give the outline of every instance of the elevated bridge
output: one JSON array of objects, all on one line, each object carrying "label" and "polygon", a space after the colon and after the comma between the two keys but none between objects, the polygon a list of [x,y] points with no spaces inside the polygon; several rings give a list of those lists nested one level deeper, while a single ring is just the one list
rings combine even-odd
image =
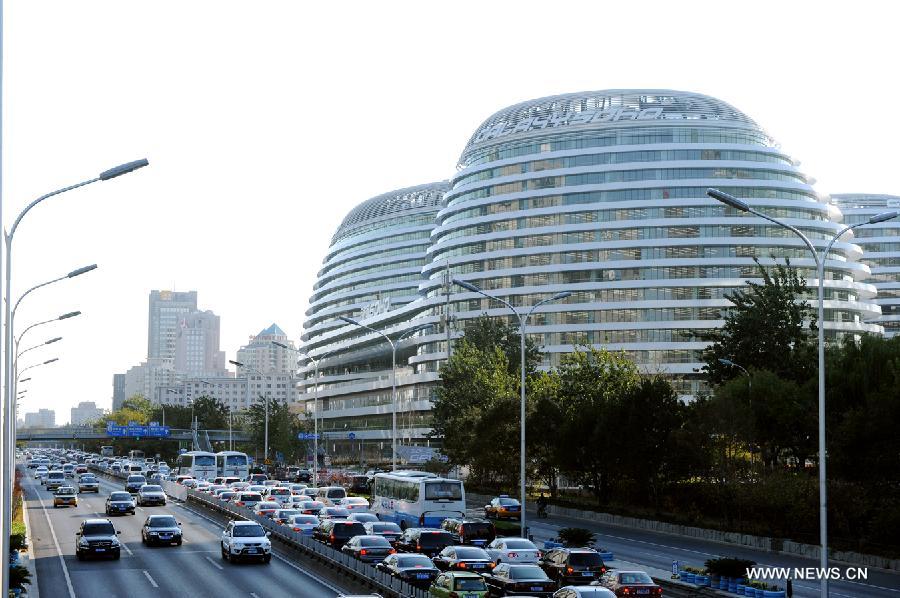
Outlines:
[{"label": "elevated bridge", "polygon": [[[131,436],[110,436],[105,429],[97,429],[73,426],[65,427],[43,428],[16,428],[16,441],[54,441],[136,439]],[[202,430],[197,430],[197,435],[212,442],[232,440],[236,442],[246,442],[250,440],[249,434],[236,430],[229,432],[229,430]],[[141,439],[195,442],[194,430],[170,428],[170,435],[162,437],[141,436]]]}]

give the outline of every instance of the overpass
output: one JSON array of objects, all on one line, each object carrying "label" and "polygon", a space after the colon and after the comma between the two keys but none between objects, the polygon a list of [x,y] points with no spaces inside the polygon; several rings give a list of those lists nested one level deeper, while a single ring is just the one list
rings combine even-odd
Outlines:
[{"label": "overpass", "polygon": [[[16,428],[16,441],[60,441],[83,440],[133,440],[137,437],[110,436],[105,429],[98,429],[74,426],[43,428]],[[238,430],[201,430],[196,431],[198,436],[211,442],[232,440],[236,442],[246,442],[250,440],[250,436],[246,432]],[[170,428],[170,435],[162,437],[152,437],[144,436],[140,438],[147,440],[164,440],[194,442],[194,431],[190,429],[184,429]]]}]

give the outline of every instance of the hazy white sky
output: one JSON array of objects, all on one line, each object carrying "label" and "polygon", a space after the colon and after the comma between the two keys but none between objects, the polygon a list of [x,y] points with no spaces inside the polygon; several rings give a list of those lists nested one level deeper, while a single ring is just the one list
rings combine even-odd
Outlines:
[{"label": "hazy white sky", "polygon": [[3,201],[5,226],[33,197],[93,176],[112,165],[146,156],[152,165],[131,175],[55,197],[31,212],[16,233],[13,298],[30,286],[95,261],[98,271],[39,291],[22,303],[17,328],[78,308],[82,317],[31,331],[23,346],[61,335],[65,340],[22,357],[22,365],[59,355],[60,362],[36,370],[20,412],[56,408],[58,423],[69,420],[69,407],[85,399],[110,407],[113,375],[145,359],[147,348],[147,300],[150,289],[198,290],[200,306],[222,316],[222,347],[230,359],[248,337],[275,321],[297,341],[315,276],[332,233],[348,210],[365,199],[396,188],[448,178],[467,139],[484,118],[511,103],[559,93],[610,88],[667,88],[700,92],[728,101],[763,125],[827,192],[900,192],[897,150],[897,9],[894,2],[496,2],[362,2],[244,1],[6,0],[4,20]]}]

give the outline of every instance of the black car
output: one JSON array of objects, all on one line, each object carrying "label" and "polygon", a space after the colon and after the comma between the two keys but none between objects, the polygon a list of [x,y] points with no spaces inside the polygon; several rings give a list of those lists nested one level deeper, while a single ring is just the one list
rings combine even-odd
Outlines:
[{"label": "black car", "polygon": [[362,523],[340,519],[328,519],[322,521],[313,533],[313,538],[331,546],[332,548],[339,549],[354,536],[362,535],[366,535],[365,528]]},{"label": "black car", "polygon": [[119,560],[121,547],[117,536],[120,532],[114,529],[113,524],[107,519],[88,519],[82,522],[76,535],[76,555],[79,561],[91,556],[108,556],[115,560]]},{"label": "black car", "polygon": [[414,586],[426,589],[440,573],[431,560],[424,555],[416,554],[392,554],[376,565],[376,569],[383,571]]},{"label": "black car", "polygon": [[485,573],[489,572],[493,569],[494,564],[487,552],[478,547],[472,546],[450,546],[445,548],[436,556],[432,559],[436,567],[444,571],[454,570],[465,571],[470,571],[478,573]]},{"label": "black car", "polygon": [[145,476],[141,475],[129,475],[126,481],[125,486],[125,490],[132,494],[137,494],[141,486],[147,483]]},{"label": "black car", "polygon": [[417,552],[432,557],[436,555],[448,546],[456,544],[456,538],[448,532],[443,530],[430,528],[408,528],[395,543],[397,550],[403,552]]},{"label": "black car", "polygon": [[128,492],[120,491],[115,491],[110,493],[106,501],[105,508],[106,515],[121,514],[135,514],[135,503],[133,498]]},{"label": "black car", "polygon": [[455,535],[458,539],[458,544],[469,544],[482,547],[487,545],[496,538],[496,531],[493,523],[485,519],[476,519],[466,518],[462,519],[448,518],[441,523],[441,528]]},{"label": "black car", "polygon": [[598,579],[606,570],[605,564],[597,551],[590,548],[555,548],[544,554],[539,563],[541,567],[551,579],[559,583],[560,587],[567,585],[586,585]]},{"label": "black car", "polygon": [[164,544],[172,545],[170,544],[182,545],[182,533],[181,524],[176,521],[174,516],[168,515],[152,515],[147,518],[142,528],[141,534],[143,543],[147,545]]},{"label": "black car", "polygon": [[379,535],[385,537],[393,546],[403,533],[401,529],[396,523],[390,522],[380,522],[366,522],[364,525],[367,534],[374,535]]},{"label": "black car", "polygon": [[492,596],[509,596],[524,595],[538,597],[551,597],[556,588],[556,583],[548,577],[546,573],[538,565],[501,563],[494,568],[492,574],[485,576],[485,581]]},{"label": "black car", "polygon": [[380,562],[389,555],[396,552],[388,540],[381,536],[375,535],[361,535],[353,537],[341,547],[341,551],[354,557],[364,562]]}]

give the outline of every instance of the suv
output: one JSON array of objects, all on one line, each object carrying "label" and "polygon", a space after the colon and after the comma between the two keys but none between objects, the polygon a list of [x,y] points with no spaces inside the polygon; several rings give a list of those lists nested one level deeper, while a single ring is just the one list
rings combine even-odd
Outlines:
[{"label": "suv", "polygon": [[481,547],[485,546],[491,542],[496,538],[496,531],[493,523],[484,519],[455,519],[451,518],[444,520],[441,524],[441,528],[449,532],[455,536],[460,544],[469,544]]},{"label": "suv", "polygon": [[58,488],[66,483],[64,471],[59,470],[52,470],[48,472],[46,477],[43,482],[48,490]]},{"label": "suv", "polygon": [[598,580],[606,571],[605,565],[598,552],[590,548],[555,548],[544,554],[539,563],[550,578],[559,583],[560,587],[568,585],[585,585],[590,582]]},{"label": "suv", "polygon": [[364,525],[358,522],[341,519],[326,519],[320,523],[313,533],[313,538],[331,546],[332,548],[339,549],[351,538],[358,535],[366,535],[366,531]]},{"label": "suv", "polygon": [[82,522],[76,535],[76,555],[79,561],[89,556],[110,556],[115,560],[120,559],[120,543],[117,536],[120,532],[116,530],[109,519],[87,519]]},{"label": "suv", "polygon": [[444,530],[428,528],[408,528],[395,543],[397,550],[401,552],[415,552],[425,554],[432,558],[448,546],[456,544],[456,538],[450,533]]},{"label": "suv", "polygon": [[221,537],[221,555],[223,560],[231,560],[236,561],[243,558],[252,558],[259,559],[268,564],[271,559],[271,542],[266,531],[256,521],[238,520],[236,521],[229,521]]},{"label": "suv", "polygon": [[126,481],[125,486],[125,490],[132,494],[137,494],[139,491],[142,485],[146,484],[146,480],[145,476],[141,475],[129,475]]},{"label": "suv", "polygon": [[115,513],[125,514],[126,513],[135,514],[135,501],[129,493],[122,491],[112,491],[107,499],[105,506],[105,511],[107,515],[111,515]]}]

